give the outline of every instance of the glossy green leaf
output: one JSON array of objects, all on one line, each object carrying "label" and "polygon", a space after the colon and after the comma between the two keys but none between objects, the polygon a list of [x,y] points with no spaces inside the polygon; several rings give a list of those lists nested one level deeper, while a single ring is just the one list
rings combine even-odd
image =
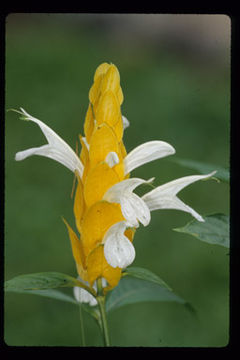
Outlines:
[{"label": "glossy green leaf", "polygon": [[190,222],[183,227],[173,229],[173,230],[191,235],[202,241],[212,244],[217,244],[229,248],[230,244],[229,231],[229,216],[222,214],[215,214],[207,216],[203,216],[204,222],[198,222],[196,219]]},{"label": "glossy green leaf", "polygon": [[142,302],[150,302],[154,301],[167,302],[176,302],[187,306],[192,309],[190,305],[186,301],[176,294],[159,278],[156,275],[145,269],[135,268],[130,268],[125,271],[125,276],[123,276],[119,283],[117,287],[112,290],[107,296],[106,307],[107,311],[119,308],[125,305]]},{"label": "glossy green leaf", "polygon": [[228,170],[222,167],[212,164],[205,163],[193,160],[187,159],[183,159],[175,157],[172,157],[170,160],[180,165],[191,169],[196,170],[202,174],[207,174],[215,170],[217,171],[214,177],[225,182],[229,182],[230,175]]}]

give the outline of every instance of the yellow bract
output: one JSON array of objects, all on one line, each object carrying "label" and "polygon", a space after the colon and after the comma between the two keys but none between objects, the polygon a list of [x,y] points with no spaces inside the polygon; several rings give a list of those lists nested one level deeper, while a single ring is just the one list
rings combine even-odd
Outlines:
[{"label": "yellow bract", "polygon": [[84,186],[84,197],[87,207],[89,207],[102,199],[105,193],[108,189],[119,181],[119,177],[115,171],[111,168],[104,162],[99,162],[88,174]]},{"label": "yellow bract", "polygon": [[120,122],[121,118],[120,109],[118,100],[112,91],[106,91],[101,97],[99,101],[97,109],[95,113],[96,120],[98,125],[105,123],[109,125],[110,126],[114,127],[119,120]]},{"label": "yellow bract", "polygon": [[[89,282],[91,287],[96,279],[103,277],[107,280],[108,285],[107,290],[112,288],[117,285],[121,277],[121,269],[111,267],[106,260],[104,254],[102,241],[105,234],[110,227],[120,221],[125,220],[122,214],[120,205],[108,202],[102,200],[105,193],[110,187],[129,176],[124,176],[124,159],[127,154],[126,150],[122,141],[123,133],[123,123],[121,111],[121,105],[123,101],[123,95],[120,83],[120,76],[118,70],[114,64],[102,63],[96,70],[94,77],[94,81],[89,92],[89,104],[86,115],[84,126],[84,132],[85,140],[80,134],[79,138],[82,146],[80,157],[82,163],[84,167],[83,175],[81,179],[77,176],[78,182],[75,193],[74,206],[74,211],[75,221],[77,229],[80,234],[80,239],[75,233],[65,220],[64,221],[67,226],[72,248],[73,256],[75,260],[78,273],[82,279]],[[127,229],[125,234],[132,242],[134,234],[134,229]],[[112,164],[107,161],[109,153],[114,154],[114,159],[118,159]]]},{"label": "yellow bract", "polygon": [[119,268],[112,268],[107,262],[104,256],[103,249],[103,245],[99,245],[92,251],[88,257],[87,264],[88,270],[88,274],[89,278],[88,279],[91,286],[96,279],[100,277],[104,277],[107,281],[109,285],[109,289],[117,285],[121,277],[121,269]]},{"label": "yellow bract", "polygon": [[106,232],[111,226],[117,222],[124,220],[121,210],[120,206],[117,204],[109,203],[104,201],[97,202],[89,208],[83,218],[82,225],[82,230],[81,234],[84,247],[86,253],[88,254],[97,244],[101,243],[103,237]]}]

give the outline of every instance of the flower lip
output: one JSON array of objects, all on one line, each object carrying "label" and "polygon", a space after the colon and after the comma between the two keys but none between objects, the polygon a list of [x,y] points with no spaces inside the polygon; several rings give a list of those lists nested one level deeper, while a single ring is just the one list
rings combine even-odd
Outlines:
[{"label": "flower lip", "polygon": [[206,175],[195,175],[183,177],[172,181],[163,185],[159,186],[151,191],[142,196],[142,200],[144,201],[151,211],[161,209],[175,209],[184,211],[189,213],[199,221],[204,223],[204,220],[201,215],[200,215],[194,210],[190,207],[184,203],[176,196],[178,192],[187,186],[199,180],[206,179],[214,175],[217,171],[214,171]]},{"label": "flower lip", "polygon": [[163,141],[159,141],[155,140],[157,141],[150,141],[142,144],[138,146],[134,149],[125,157],[124,161],[125,175],[127,174],[138,167],[149,162],[175,153],[175,149],[169,144]]},{"label": "flower lip", "polygon": [[106,259],[110,266],[114,268],[118,267],[121,268],[125,268],[133,262],[135,258],[135,249],[131,242],[124,234],[125,231],[128,225],[125,221],[121,221],[111,226],[105,234],[103,239],[104,247],[104,255]]}]

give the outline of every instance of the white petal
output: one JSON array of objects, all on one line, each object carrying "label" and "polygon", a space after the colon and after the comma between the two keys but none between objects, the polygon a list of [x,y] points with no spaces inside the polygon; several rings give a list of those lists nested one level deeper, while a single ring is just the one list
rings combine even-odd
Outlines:
[{"label": "white petal", "polygon": [[119,158],[116,152],[109,152],[105,159],[105,161],[109,166],[111,168],[117,164],[119,163]]},{"label": "white petal", "polygon": [[154,178],[148,179],[150,180],[146,180],[139,178],[130,178],[117,183],[107,190],[107,191],[104,195],[103,200],[105,200],[111,202],[115,202],[119,203],[121,198],[123,194],[127,192],[130,193],[138,186],[145,183],[149,183],[153,181]]},{"label": "white petal", "polygon": [[148,207],[144,201],[138,196],[136,194],[132,193],[122,197],[120,202],[121,206],[122,213],[124,217],[127,221],[132,227],[138,227],[138,221],[144,225],[146,227],[149,223],[151,218],[150,215],[150,211]]},{"label": "white petal", "polygon": [[165,142],[161,141],[151,141],[143,144],[139,146],[134,149],[126,156],[124,160],[125,174],[127,174],[134,169],[146,163],[175,153],[175,149],[169,144]]},{"label": "white petal", "polygon": [[134,227],[138,227],[138,221],[142,223],[145,226],[149,224],[150,220],[150,212],[148,207],[142,199],[138,196],[132,192],[136,187],[144,183],[148,183],[153,181],[153,177],[147,181],[139,178],[130,178],[132,179],[127,179],[120,182],[114,185],[109,189],[107,191],[103,197],[103,200],[116,203],[120,203],[123,216],[129,224],[130,226]]},{"label": "white petal", "polygon": [[178,192],[187,186],[199,180],[208,178],[215,174],[215,171],[211,173],[206,175],[198,175],[183,177],[160,186],[146,194],[142,198],[145,202],[151,211],[161,209],[176,209],[191,213],[191,215],[195,217],[198,221],[204,221],[202,217],[194,210],[192,208],[185,204],[176,196]]},{"label": "white petal", "polygon": [[109,228],[105,235],[103,239],[104,247],[104,254],[106,259],[110,266],[115,268],[117,267],[124,268],[131,264],[134,260],[135,256],[135,251],[134,247],[131,242],[124,234],[127,226],[125,222],[123,221],[115,224]]},{"label": "white petal", "polygon": [[124,130],[128,127],[129,127],[130,123],[128,119],[124,116],[122,115],[123,126]]},{"label": "white petal", "polygon": [[[75,287],[73,287],[73,291],[75,299],[79,302],[82,303],[88,303],[92,306],[95,306],[97,303],[96,299],[87,291],[84,289],[77,286]],[[84,281],[85,280],[79,279],[87,285],[89,285],[88,282]]]},{"label": "white petal", "polygon": [[35,118],[28,114],[25,110],[21,108],[22,114],[27,118],[25,119],[35,122],[39,126],[46,138],[49,143],[40,147],[28,149],[24,151],[18,152],[15,156],[16,161],[20,161],[30,156],[35,155],[39,155],[47,157],[53,159],[62,164],[68,168],[73,172],[78,171],[79,175],[82,176],[83,170],[83,166],[79,158],[66,142],[59,137],[54,131],[41,121]]}]

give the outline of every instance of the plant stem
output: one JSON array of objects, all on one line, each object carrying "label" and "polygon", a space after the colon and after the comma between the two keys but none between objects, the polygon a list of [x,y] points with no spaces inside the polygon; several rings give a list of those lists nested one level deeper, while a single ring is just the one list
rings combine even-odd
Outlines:
[{"label": "plant stem", "polygon": [[102,322],[102,328],[103,334],[104,346],[108,347],[109,345],[110,347],[110,340],[109,336],[107,320],[105,306],[105,296],[98,296],[97,299],[100,311],[101,318]]},{"label": "plant stem", "polygon": [[110,341],[108,327],[106,314],[105,303],[105,295],[103,295],[102,283],[102,279],[100,278],[98,279],[97,280],[97,288],[98,294],[97,299],[96,297],[98,303],[101,317],[102,328],[104,344],[106,347],[110,346]]},{"label": "plant stem", "polygon": [[86,346],[85,337],[84,325],[83,320],[82,307],[80,302],[79,307],[80,322],[81,330],[81,342],[83,347]]}]

